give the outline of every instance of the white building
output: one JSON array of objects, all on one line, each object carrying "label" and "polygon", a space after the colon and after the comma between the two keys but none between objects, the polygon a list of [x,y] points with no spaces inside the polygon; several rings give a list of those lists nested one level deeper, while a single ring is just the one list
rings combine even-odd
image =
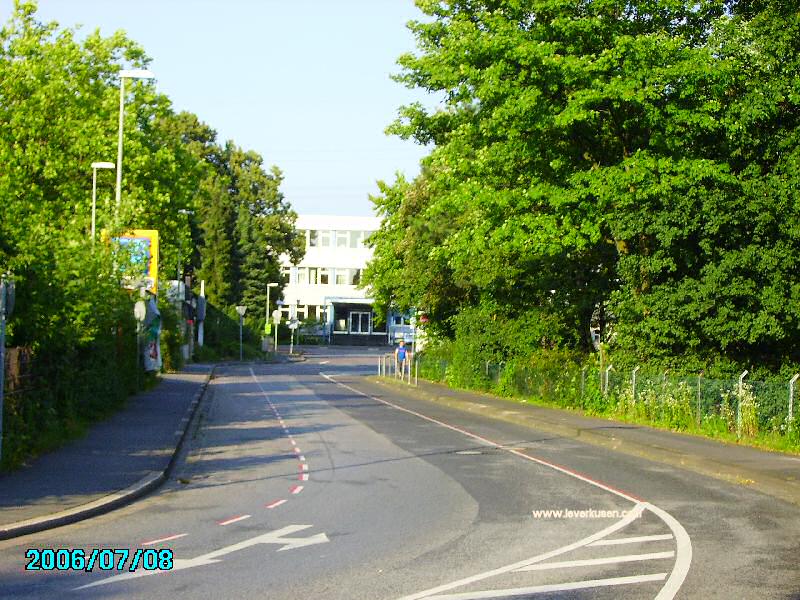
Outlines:
[{"label": "white building", "polygon": [[[282,273],[285,285],[283,292],[284,304],[282,311],[287,319],[294,312],[300,321],[319,320],[318,333],[334,344],[384,344],[388,342],[387,319],[376,319],[372,306],[373,302],[362,289],[358,289],[363,271],[372,256],[372,250],[364,245],[364,240],[380,226],[380,218],[374,217],[299,215],[295,227],[306,235],[306,255],[298,265],[291,264],[287,256],[282,257]],[[394,329],[396,317],[392,316],[390,329]]]}]

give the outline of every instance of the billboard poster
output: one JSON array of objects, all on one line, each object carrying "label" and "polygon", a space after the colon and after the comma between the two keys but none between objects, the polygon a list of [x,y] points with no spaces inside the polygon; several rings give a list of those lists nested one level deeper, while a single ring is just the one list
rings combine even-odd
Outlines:
[{"label": "billboard poster", "polygon": [[127,265],[123,270],[123,279],[125,287],[132,289],[144,288],[157,296],[158,283],[159,236],[157,230],[133,230],[114,239],[127,254],[128,259]]}]

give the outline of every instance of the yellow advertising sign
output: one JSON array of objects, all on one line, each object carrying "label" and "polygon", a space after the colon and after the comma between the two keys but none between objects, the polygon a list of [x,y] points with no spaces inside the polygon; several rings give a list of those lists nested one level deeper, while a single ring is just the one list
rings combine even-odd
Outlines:
[{"label": "yellow advertising sign", "polygon": [[129,254],[131,267],[129,271],[125,273],[125,286],[133,289],[143,287],[157,296],[158,282],[159,236],[157,230],[132,230],[115,239]]}]

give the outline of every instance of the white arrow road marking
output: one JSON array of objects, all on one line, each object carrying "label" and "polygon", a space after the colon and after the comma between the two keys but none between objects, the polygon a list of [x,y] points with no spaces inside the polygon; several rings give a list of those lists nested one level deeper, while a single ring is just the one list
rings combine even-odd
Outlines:
[{"label": "white arrow road marking", "polygon": [[648,575],[622,577],[543,585],[508,589],[429,596],[428,600],[478,600],[504,598],[518,596],[526,596],[534,594],[622,585],[660,581],[666,579],[667,573],[657,573]]},{"label": "white arrow road marking", "polygon": [[166,571],[147,571],[141,570],[131,573],[125,573],[100,580],[74,589],[78,590],[124,580],[148,576],[163,573],[171,573],[185,569],[213,564],[221,561],[219,557],[260,544],[275,544],[283,546],[276,551],[290,550],[312,545],[330,542],[329,538],[323,532],[306,538],[288,537],[292,534],[312,527],[312,525],[291,525],[281,529],[254,537],[191,559],[175,559],[173,569]]}]

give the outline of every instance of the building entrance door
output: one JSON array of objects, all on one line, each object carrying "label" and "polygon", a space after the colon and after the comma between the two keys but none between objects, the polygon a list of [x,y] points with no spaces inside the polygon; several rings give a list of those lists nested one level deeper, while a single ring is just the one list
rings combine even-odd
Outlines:
[{"label": "building entrance door", "polygon": [[371,333],[371,312],[357,312],[353,311],[349,313],[350,321],[350,333],[355,334],[367,334]]}]

